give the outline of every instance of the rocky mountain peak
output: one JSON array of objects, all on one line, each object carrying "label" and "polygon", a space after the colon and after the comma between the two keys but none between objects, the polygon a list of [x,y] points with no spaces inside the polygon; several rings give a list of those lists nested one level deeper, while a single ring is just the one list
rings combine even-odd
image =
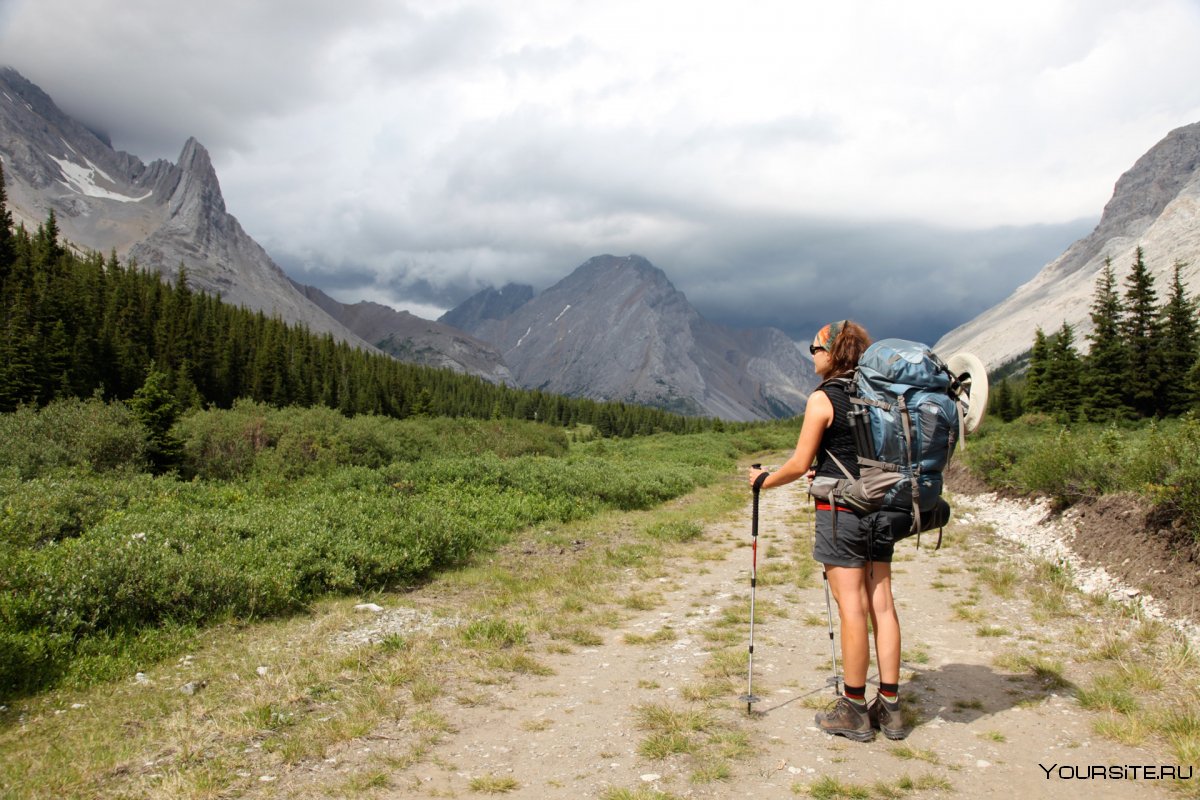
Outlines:
[{"label": "rocky mountain peak", "polygon": [[507,317],[523,305],[533,299],[534,293],[532,286],[521,284],[509,283],[499,289],[489,287],[479,292],[441,316],[437,321],[464,331],[474,330],[486,320],[499,320]]},{"label": "rocky mountain peak", "polygon": [[1129,232],[1130,227],[1152,220],[1160,215],[1169,203],[1174,200],[1200,169],[1200,122],[1175,129],[1134,163],[1132,168],[1122,175],[1116,183],[1113,196],[1105,207],[1099,227],[1115,235]]},{"label": "rocky mountain peak", "polygon": [[41,223],[50,211],[55,212],[63,238],[77,247],[117,255],[172,278],[182,263],[187,268],[193,286],[234,304],[269,313],[363,347],[369,346],[293,289],[277,265],[227,211],[214,166],[207,150],[193,137],[184,144],[178,165],[160,159],[148,165],[130,154],[116,151],[101,137],[61,111],[47,94],[9,67],[0,70],[0,154],[5,162],[6,191],[14,218],[32,227]]},{"label": "rocky mountain peak", "polygon": [[1140,236],[1180,194],[1200,171],[1200,123],[1194,123],[1174,130],[1137,160],[1116,182],[1112,196],[1105,206],[1099,223],[1092,233],[1072,245],[1056,265],[1057,272],[1069,274],[1084,268],[1115,238]]},{"label": "rocky mountain peak", "polygon": [[11,70],[0,71],[0,157],[4,158],[9,206],[18,220],[36,226],[53,210],[65,239],[79,247],[117,255],[172,278],[183,264],[194,287],[232,302],[365,347],[376,345],[400,358],[479,374],[491,380],[571,395],[654,405],[675,411],[742,420],[796,414],[812,385],[811,361],[778,331],[735,331],[707,322],[658,268],[641,256],[596,255],[538,296],[530,286],[512,285],[483,291],[441,318],[459,331],[372,303],[345,305],[293,284],[227,210],[211,155],[197,140],[188,138],[175,165],[163,159],[147,164],[111,145],[57,109],[50,97]]},{"label": "rocky mountain peak", "polygon": [[590,258],[576,269],[562,284],[569,286],[592,286],[616,282],[631,285],[635,284],[669,293],[678,291],[669,280],[664,271],[654,265],[642,256],[634,255],[620,257],[606,254]]},{"label": "rocky mountain peak", "polygon": [[227,212],[217,175],[208,152],[195,138],[189,138],[183,147],[177,166],[179,178],[167,201],[167,215],[171,223],[204,230],[214,228],[227,229]]},{"label": "rocky mountain peak", "polygon": [[1091,331],[1090,308],[1097,276],[1110,258],[1119,282],[1129,271],[1137,248],[1143,248],[1146,264],[1159,287],[1168,287],[1175,262],[1184,263],[1181,275],[1192,297],[1200,291],[1200,122],[1175,129],[1144,154],[1117,181],[1097,227],[1089,235],[1077,241],[1006,300],[944,336],[935,347],[945,355],[964,349],[976,353],[992,369],[1020,356],[1031,348],[1036,328],[1052,333],[1065,322],[1074,326],[1077,343],[1086,351],[1086,335]]},{"label": "rocky mountain peak", "polygon": [[[604,255],[589,259],[557,283],[505,315],[486,318],[456,309],[441,318],[466,321],[468,332],[497,346],[520,386],[570,395],[647,404],[682,413],[710,415],[742,420],[797,414],[813,384],[812,365],[782,331],[733,331],[705,320],[661,270],[642,257]],[[468,303],[481,303],[480,294]]]}]

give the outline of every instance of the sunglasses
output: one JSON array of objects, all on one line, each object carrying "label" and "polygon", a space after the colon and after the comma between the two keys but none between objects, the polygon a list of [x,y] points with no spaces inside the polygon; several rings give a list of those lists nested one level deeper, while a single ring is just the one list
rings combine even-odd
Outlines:
[{"label": "sunglasses", "polygon": [[814,345],[810,345],[810,354],[813,355],[817,354],[819,352],[824,352],[824,348],[819,347]]}]

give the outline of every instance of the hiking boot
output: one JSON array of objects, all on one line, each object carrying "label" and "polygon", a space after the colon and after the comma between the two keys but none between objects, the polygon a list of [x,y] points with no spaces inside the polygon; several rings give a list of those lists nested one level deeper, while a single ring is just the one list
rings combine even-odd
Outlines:
[{"label": "hiking boot", "polygon": [[905,738],[907,732],[904,727],[899,702],[891,703],[887,701],[880,695],[876,695],[868,710],[869,721],[872,728],[880,730],[888,739],[897,740]]},{"label": "hiking boot", "polygon": [[817,714],[814,719],[818,727],[825,732],[834,735],[841,735],[856,741],[867,742],[875,738],[867,708],[861,708],[843,695],[828,710]]}]

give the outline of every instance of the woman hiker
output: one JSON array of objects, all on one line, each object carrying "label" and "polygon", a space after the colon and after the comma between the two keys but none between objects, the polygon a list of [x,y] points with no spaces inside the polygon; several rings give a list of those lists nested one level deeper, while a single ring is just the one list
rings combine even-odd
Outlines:
[{"label": "woman hiker", "polygon": [[[837,530],[834,536],[835,511],[826,500],[816,499],[814,558],[822,563],[839,612],[845,692],[828,711],[816,714],[816,724],[825,732],[863,742],[874,739],[874,729],[880,729],[891,740],[905,737],[898,701],[901,634],[891,588],[892,543],[875,541],[869,553],[867,535],[859,531],[858,519],[849,508],[837,507]],[[752,487],[757,480],[761,489],[774,488],[807,476],[811,480],[845,478],[834,458],[858,477],[857,455],[849,420],[850,404],[844,382],[833,379],[848,378],[871,341],[864,327],[844,319],[821,328],[810,345],[816,372],[824,382],[809,396],[798,441],[793,455],[773,474],[751,467],[749,478]],[[865,692],[870,658],[868,620],[874,633],[880,691],[868,707]]]}]

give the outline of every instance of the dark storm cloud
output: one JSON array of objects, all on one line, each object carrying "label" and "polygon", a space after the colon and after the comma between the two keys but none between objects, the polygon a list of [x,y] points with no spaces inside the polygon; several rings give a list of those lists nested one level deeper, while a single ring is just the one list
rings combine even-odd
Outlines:
[{"label": "dark storm cloud", "polygon": [[683,285],[691,301],[710,318],[737,327],[767,325],[780,328],[799,341],[807,341],[818,327],[839,318],[857,318],[878,338],[891,336],[934,342],[952,328],[973,318],[1005,297],[1094,226],[1094,219],[1053,226],[1009,227],[978,231],[955,231],[914,224],[845,225],[812,223],[755,232],[760,238],[752,243],[731,232],[730,239],[695,242],[687,257],[707,261],[706,267],[692,270]]},{"label": "dark storm cloud", "polygon": [[[803,341],[832,316],[857,316],[877,334],[932,339],[1003,298],[1088,229],[1086,224],[1020,227],[1099,213],[1117,175],[1167,131],[1200,115],[1196,6],[1183,0],[1125,4],[1019,0],[1000,6],[885,8],[866,0],[827,4],[706,4],[703,14],[683,1],[595,3],[408,0],[213,0],[207,3],[135,0],[0,0],[0,56],[43,87],[62,107],[142,159],[175,157],[191,135],[211,150],[229,209],[296,280],[328,290],[344,302],[370,298],[434,315],[486,286],[522,281],[543,290],[593,255],[638,253],[652,260],[709,318],[741,326],[773,324]],[[1132,28],[1155,47],[1128,48]]]},{"label": "dark storm cloud", "polygon": [[51,94],[61,109],[109,135],[116,146],[147,160],[158,157],[175,159],[188,136],[195,136],[211,150],[245,147],[248,122],[258,117],[282,115],[335,94],[342,88],[327,81],[327,58],[338,41],[388,4],[382,0],[361,0],[332,4],[317,0],[258,1],[216,0],[198,4],[136,0],[103,4],[93,14],[79,4],[46,0],[36,5],[22,4],[23,12],[0,20],[21,26],[19,31],[5,30],[3,59]]},{"label": "dark storm cloud", "polygon": [[657,243],[651,239],[628,238],[589,249],[531,241],[508,243],[514,249],[497,254],[497,263],[522,263],[520,270],[498,270],[491,280],[443,275],[425,279],[409,268],[384,279],[365,269],[312,273],[316,283],[343,296],[355,292],[384,296],[396,303],[449,309],[483,288],[511,282],[532,283],[539,291],[560,280],[593,255],[638,253],[657,265],[708,319],[738,328],[773,326],[804,343],[819,326],[845,316],[862,322],[875,337],[900,337],[933,343],[949,330],[971,319],[1004,298],[1095,225],[1094,219],[1053,226],[1009,227],[978,231],[956,231],[915,224],[843,224],[801,220],[749,221],[733,225],[716,220],[695,227],[706,231],[686,242]]}]

